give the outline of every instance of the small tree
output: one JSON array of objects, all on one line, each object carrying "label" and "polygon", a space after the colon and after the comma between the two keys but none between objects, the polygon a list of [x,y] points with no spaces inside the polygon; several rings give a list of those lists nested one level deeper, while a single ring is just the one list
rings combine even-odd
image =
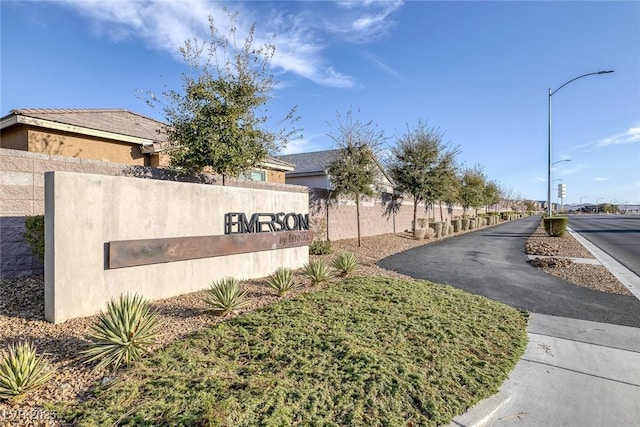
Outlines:
[{"label": "small tree", "polygon": [[[458,166],[456,164],[456,168],[448,173],[445,182],[445,186],[446,190],[442,198],[442,202],[446,204],[450,211],[452,212],[455,204],[460,202],[460,189],[462,184],[461,181],[461,175],[458,170]],[[441,210],[441,221],[443,215]]]},{"label": "small tree", "polygon": [[396,145],[391,148],[391,158],[388,165],[388,169],[399,191],[412,195],[414,204],[413,215],[413,232],[415,237],[417,214],[417,207],[420,202],[432,203],[443,199],[451,189],[450,185],[451,174],[455,174],[455,157],[459,152],[459,147],[452,147],[442,141],[443,133],[437,128],[428,127],[425,122],[420,120],[415,128],[407,128],[406,132],[396,137]]},{"label": "small tree", "polygon": [[461,178],[461,185],[459,195],[463,210],[463,214],[466,214],[466,212],[470,207],[477,208],[482,206],[485,198],[484,191],[486,178],[480,165],[476,164],[474,167],[464,169]]},{"label": "small tree", "polygon": [[[276,47],[269,43],[259,46],[254,46],[255,25],[252,25],[243,44],[239,46],[235,43],[236,35],[235,14],[227,11],[231,29],[229,36],[222,35],[210,16],[210,40],[202,42],[196,39],[186,41],[180,51],[191,72],[182,74],[183,85],[182,92],[170,89],[163,92],[164,103],[149,92],[148,104],[162,104],[169,125],[166,130],[171,166],[187,173],[197,173],[206,169],[223,177],[236,176],[252,168],[268,155],[276,152],[291,140],[299,137],[299,129],[287,130],[283,127],[274,131],[266,126],[269,119],[265,114],[264,106],[268,103],[276,83],[268,69]],[[288,122],[292,124],[297,120],[294,107],[278,124]]]},{"label": "small tree", "polygon": [[344,195],[355,197],[356,207],[358,246],[361,246],[360,217],[360,203],[361,197],[373,194],[373,185],[378,175],[379,165],[376,159],[376,152],[385,139],[383,131],[379,131],[372,121],[364,122],[354,118],[350,109],[345,116],[337,113],[337,128],[332,132],[328,134],[337,146],[339,151],[338,156],[328,165],[328,172],[333,189],[333,197]]},{"label": "small tree", "polygon": [[527,210],[531,212],[536,210],[536,205],[534,201],[529,200],[525,200],[524,203],[525,206]]},{"label": "small tree", "polygon": [[442,204],[444,201],[447,205],[451,206],[458,197],[459,189],[458,166],[455,158],[459,152],[458,145],[452,150],[446,151],[441,157],[440,163],[437,169],[436,190],[433,195],[435,199],[439,201],[440,220],[444,222],[444,217],[442,208]]},{"label": "small tree", "polygon": [[495,205],[500,202],[501,198],[500,189],[499,185],[494,181],[486,182],[483,190],[484,204],[486,208],[486,212],[489,212],[489,207]]}]

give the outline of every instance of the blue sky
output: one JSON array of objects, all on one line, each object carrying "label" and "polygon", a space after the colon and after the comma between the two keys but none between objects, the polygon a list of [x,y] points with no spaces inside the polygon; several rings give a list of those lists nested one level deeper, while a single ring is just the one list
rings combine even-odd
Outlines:
[{"label": "blue sky", "polygon": [[[398,133],[422,119],[445,132],[445,140],[461,146],[460,162],[469,166],[480,163],[488,177],[528,199],[546,200],[547,160],[547,92],[582,74],[611,69],[616,73],[583,78],[568,85],[552,96],[553,136],[553,161],[572,159],[555,165],[552,177],[567,185],[567,203],[608,202],[640,204],[640,2],[441,2],[364,1],[306,2],[235,2],[226,4],[238,14],[238,29],[241,34],[255,21],[259,41],[275,34],[276,53],[272,71],[280,83],[268,111],[274,119],[282,117],[291,106],[297,106],[304,138],[288,145],[286,153],[332,149],[329,124],[336,124],[336,114],[358,109],[361,120],[372,120],[389,138],[390,145]],[[1,1],[1,115],[15,108],[123,108],[162,120],[162,110],[149,108],[138,92],[180,88],[180,75],[185,69],[177,49],[190,37],[207,38],[208,16],[221,17],[224,3],[205,1],[108,1],[73,0],[41,2]]]}]

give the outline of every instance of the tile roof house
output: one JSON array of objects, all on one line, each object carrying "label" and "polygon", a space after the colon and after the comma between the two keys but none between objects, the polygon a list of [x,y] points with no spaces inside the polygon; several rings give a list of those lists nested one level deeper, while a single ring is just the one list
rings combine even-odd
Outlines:
[{"label": "tile roof house", "polygon": [[[100,160],[124,164],[157,167],[164,167],[168,166],[167,141],[164,132],[166,124],[148,117],[122,109],[16,109],[0,119],[0,148],[4,148],[96,160]],[[255,170],[246,175],[253,180],[284,183],[284,174],[294,170],[293,166],[279,159],[267,158]]]},{"label": "tile roof house", "polygon": [[[341,152],[337,149],[323,151],[294,154],[277,156],[277,158],[291,164],[295,165],[295,170],[286,173],[285,180],[286,184],[303,185],[315,188],[328,189],[332,188],[328,169],[329,165]],[[379,170],[378,177],[374,185],[375,191],[380,192],[392,193],[394,184],[383,167],[376,161]]]}]

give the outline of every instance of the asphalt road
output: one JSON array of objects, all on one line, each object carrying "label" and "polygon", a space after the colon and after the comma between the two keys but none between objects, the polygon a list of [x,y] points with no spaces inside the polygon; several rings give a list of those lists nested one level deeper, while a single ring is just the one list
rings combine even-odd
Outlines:
[{"label": "asphalt road", "polygon": [[570,215],[569,226],[574,230],[604,251],[637,275],[640,276],[640,215]]},{"label": "asphalt road", "polygon": [[640,327],[640,301],[634,297],[601,292],[578,286],[545,273],[527,263],[524,247],[526,241],[538,225],[540,218],[536,216],[513,221],[451,238],[396,254],[380,261],[381,266],[416,278],[449,285],[508,304],[514,307],[536,313],[636,327]]}]

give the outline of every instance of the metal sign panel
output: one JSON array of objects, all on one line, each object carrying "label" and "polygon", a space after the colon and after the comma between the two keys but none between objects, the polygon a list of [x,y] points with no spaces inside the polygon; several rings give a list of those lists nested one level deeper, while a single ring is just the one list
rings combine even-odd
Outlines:
[{"label": "metal sign panel", "polygon": [[265,233],[220,235],[132,240],[114,241],[108,242],[108,259],[105,265],[110,269],[179,261],[271,250],[311,245],[313,238],[313,233],[307,230]]}]

